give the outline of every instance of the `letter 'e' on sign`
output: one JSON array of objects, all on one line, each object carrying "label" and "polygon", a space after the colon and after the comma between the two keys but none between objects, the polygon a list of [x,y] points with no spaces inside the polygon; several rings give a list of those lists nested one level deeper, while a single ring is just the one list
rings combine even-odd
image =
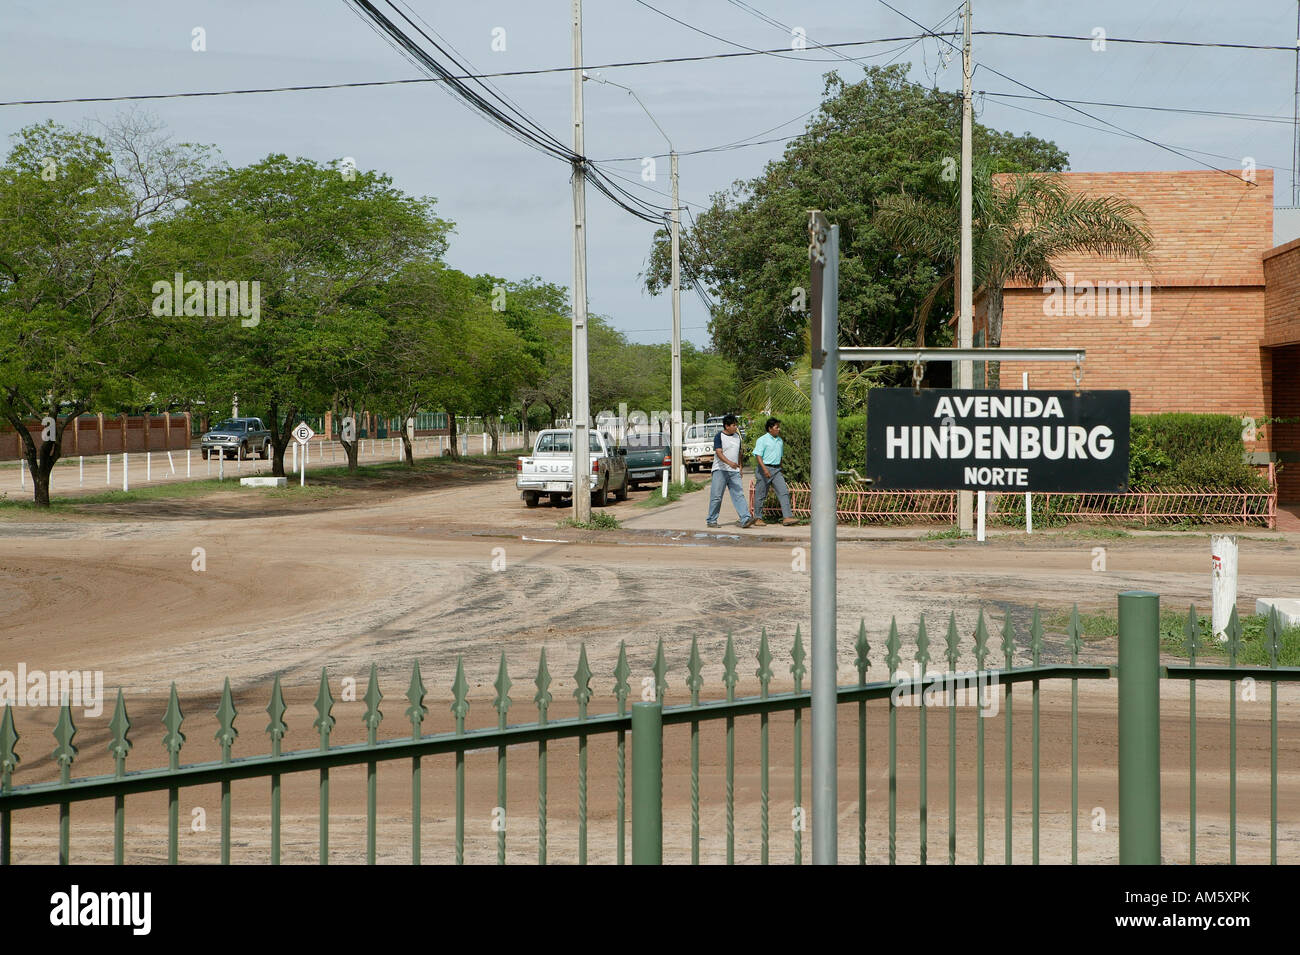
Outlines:
[{"label": "letter 'e' on sign", "polygon": [[918,395],[910,388],[878,389],[868,391],[866,470],[876,489],[921,490],[978,490],[1010,492],[1125,492],[1129,475],[1130,393],[1126,391],[1014,391],[925,389]]},{"label": "letter 'e' on sign", "polygon": [[293,437],[299,443],[305,445],[315,436],[315,432],[304,422],[301,422],[293,429]]}]

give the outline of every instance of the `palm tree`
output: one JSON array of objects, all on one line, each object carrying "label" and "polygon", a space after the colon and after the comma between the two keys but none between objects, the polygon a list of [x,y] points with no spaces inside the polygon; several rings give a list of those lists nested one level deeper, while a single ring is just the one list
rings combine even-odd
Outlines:
[{"label": "palm tree", "polygon": [[[1001,344],[1004,288],[1012,280],[1036,285],[1061,280],[1051,261],[1059,256],[1086,252],[1104,256],[1145,260],[1153,242],[1143,212],[1133,203],[1117,196],[1086,196],[1073,193],[1059,173],[1016,173],[994,184],[990,162],[977,162],[972,172],[972,222],[974,295],[987,295],[988,347],[997,348]],[[901,193],[880,200],[875,217],[879,228],[901,246],[931,257],[939,264],[940,276],[918,313],[918,345],[923,345],[925,323],[932,304],[943,288],[954,283],[960,245],[959,186],[945,183],[943,202]],[[989,363],[989,386],[997,388],[999,380],[998,362]]]},{"label": "palm tree", "polygon": [[[775,369],[753,379],[742,390],[741,397],[744,407],[753,411],[761,410],[766,414],[810,413],[811,409],[811,328],[804,330],[804,348],[801,356],[790,369],[781,368]],[[876,365],[863,369],[855,363],[839,364],[839,407],[841,414],[865,410],[867,389],[878,386],[880,377],[897,367],[896,365]]]}]

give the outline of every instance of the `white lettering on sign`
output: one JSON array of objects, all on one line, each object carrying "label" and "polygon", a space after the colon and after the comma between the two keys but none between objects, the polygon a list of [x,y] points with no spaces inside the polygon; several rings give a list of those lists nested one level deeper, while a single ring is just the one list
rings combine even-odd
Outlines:
[{"label": "white lettering on sign", "polygon": [[886,458],[908,460],[1012,459],[1017,460],[1106,460],[1113,454],[1115,442],[1112,430],[1108,425],[1098,425],[1089,429],[1079,425],[1033,426],[1000,426],[980,425],[973,427],[941,426],[886,426]]}]

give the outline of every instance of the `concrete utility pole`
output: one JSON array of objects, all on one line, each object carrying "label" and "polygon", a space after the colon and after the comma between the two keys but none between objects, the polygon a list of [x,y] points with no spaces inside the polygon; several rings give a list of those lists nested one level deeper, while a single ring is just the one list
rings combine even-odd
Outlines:
[{"label": "concrete utility pole", "polygon": [[836,586],[838,383],[838,225],[829,225],[822,213],[813,211],[809,221],[812,300],[811,421],[811,510],[812,776],[812,835],[813,863],[834,865],[837,860],[837,671]]},{"label": "concrete utility pole", "polygon": [[681,381],[681,313],[680,290],[679,235],[680,220],[679,197],[678,156],[674,149],[670,154],[672,189],[671,236],[671,252],[672,316],[673,320],[671,366],[672,387],[671,392],[671,466],[673,483],[683,483],[685,479],[685,467],[683,457],[682,396]]},{"label": "concrete utility pole", "polygon": [[664,138],[669,148],[672,196],[671,225],[671,294],[673,319],[671,357],[671,436],[670,447],[672,460],[671,480],[677,484],[685,481],[685,470],[682,448],[681,360],[680,265],[679,242],[680,219],[678,157],[670,138],[632,88],[603,78],[597,73],[585,73],[583,78],[625,90],[635,100]]},{"label": "concrete utility pole", "polygon": [[[972,70],[971,39],[971,0],[966,0],[963,27],[963,102],[960,168],[961,184],[960,211],[961,220],[960,251],[960,309],[958,321],[958,348],[973,348],[973,259],[972,218],[972,111],[971,92]],[[959,530],[964,533],[972,532],[972,492],[958,491]],[[973,362],[968,359],[958,363],[958,389],[969,389],[973,388]]]},{"label": "concrete utility pole", "polygon": [[579,158],[574,161],[572,180],[574,212],[574,264],[572,365],[573,460],[573,519],[580,522],[588,522],[591,516],[590,473],[590,457],[587,428],[589,417],[588,398],[586,252],[585,225],[585,160],[583,131],[582,0],[572,0],[572,35],[574,152]]}]

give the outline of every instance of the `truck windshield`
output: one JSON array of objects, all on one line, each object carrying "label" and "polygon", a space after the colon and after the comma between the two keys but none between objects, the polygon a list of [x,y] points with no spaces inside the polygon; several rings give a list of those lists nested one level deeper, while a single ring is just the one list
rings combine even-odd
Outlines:
[{"label": "truck windshield", "polygon": [[[572,434],[568,432],[546,432],[539,437],[535,453],[572,453]],[[598,435],[593,431],[588,431],[590,452],[600,453],[602,449]]]},{"label": "truck windshield", "polygon": [[235,419],[227,419],[220,422],[211,429],[214,431],[241,431],[245,429],[243,423]]}]

